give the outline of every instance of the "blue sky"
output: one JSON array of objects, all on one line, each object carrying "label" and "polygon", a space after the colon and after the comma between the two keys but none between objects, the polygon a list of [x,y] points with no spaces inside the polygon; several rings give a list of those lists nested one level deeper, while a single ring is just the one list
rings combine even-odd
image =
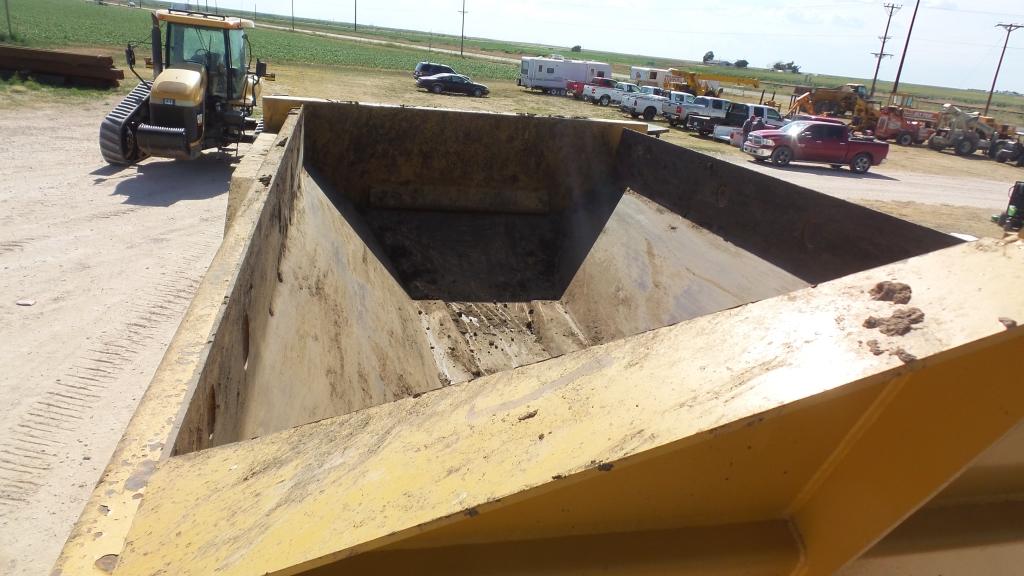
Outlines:
[{"label": "blue sky", "polygon": [[[742,0],[691,2],[684,0],[466,0],[466,35],[471,36],[569,46],[579,44],[591,49],[698,60],[709,49],[720,59],[747,59],[752,65],[764,66],[778,60],[794,60],[804,71],[871,78],[885,22],[884,0]],[[903,72],[903,82],[988,90],[1005,35],[998,22],[1024,23],[1024,0],[922,0]],[[358,6],[360,22],[373,25],[459,34],[461,0],[363,0]],[[914,6],[914,0],[902,0],[903,8],[894,15],[886,51],[895,54],[883,62],[879,77],[884,80],[894,79]],[[1024,29],[1012,34],[997,89],[1024,92]],[[353,0],[294,0],[296,16],[352,21]],[[255,0],[258,11],[289,14],[291,0]],[[227,8],[252,10],[254,0],[212,0]]]}]

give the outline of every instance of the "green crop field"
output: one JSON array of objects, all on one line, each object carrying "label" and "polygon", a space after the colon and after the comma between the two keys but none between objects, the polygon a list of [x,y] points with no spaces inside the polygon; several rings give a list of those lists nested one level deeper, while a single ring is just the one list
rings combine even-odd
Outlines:
[{"label": "green crop field", "polygon": [[[120,48],[130,41],[148,41],[149,11],[76,0],[9,0],[16,43],[42,47],[95,47]],[[425,54],[422,50],[396,46],[382,46],[257,27],[250,33],[255,55],[274,63],[298,63],[387,70],[412,70],[416,63],[428,58],[452,64],[461,72],[478,79],[514,79],[519,71],[516,65],[479,59]],[[776,92],[776,100],[786,105],[792,85],[835,86],[850,82],[869,84],[869,80],[822,74],[794,74],[755,68],[710,67],[691,61],[589,50],[571,52],[569,47],[531,44],[474,38],[466,38],[466,51],[513,58],[523,55],[542,55],[557,53],[570,57],[603,61],[612,64],[618,72],[627,72],[630,65],[680,68],[714,74],[752,77],[771,84],[764,86],[769,93]],[[903,83],[900,90],[918,97],[918,107],[935,110],[943,102],[952,102],[974,108],[983,108],[988,93],[981,90],[965,90]],[[427,32],[361,26],[357,35],[380,40],[449,49],[459,48],[458,36],[432,34]],[[1024,125],[1024,97],[1007,94],[995,94],[992,113],[1005,122]],[[308,30],[354,35],[351,24],[296,18],[296,27]],[[290,19],[279,15],[257,14],[257,22],[285,26],[290,25]],[[881,98],[891,90],[891,82],[879,81],[877,93]],[[247,18],[252,14],[234,12]]]},{"label": "green crop field", "polygon": [[[15,35],[14,43],[45,48],[75,46],[102,47],[122,47],[131,41],[149,42],[150,14],[145,10],[90,3],[79,0],[9,0]],[[358,42],[335,40],[270,29],[256,29],[249,32],[255,55],[272,62],[279,62],[345,66],[361,68],[411,71],[425,56],[424,52],[414,49],[371,45]],[[517,72],[517,66],[476,59],[467,59],[458,64],[459,71],[475,78],[490,79],[514,79]]]}]

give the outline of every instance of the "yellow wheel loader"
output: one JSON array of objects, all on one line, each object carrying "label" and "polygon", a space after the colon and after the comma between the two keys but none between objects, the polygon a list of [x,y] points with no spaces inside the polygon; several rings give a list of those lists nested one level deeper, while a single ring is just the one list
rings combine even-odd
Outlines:
[{"label": "yellow wheel loader", "polygon": [[[252,140],[259,127],[251,112],[257,106],[261,79],[272,79],[266,72],[266,63],[257,60],[255,70],[250,70],[249,44],[245,30],[254,27],[253,21],[205,13],[163,9],[154,12],[151,33],[153,80],[147,81],[139,77],[141,83],[102,121],[99,140],[103,157],[109,164],[130,165],[149,156],[180,159],[195,159],[204,149],[221,148]],[[129,67],[135,75],[135,47],[130,43],[125,51]]]}]

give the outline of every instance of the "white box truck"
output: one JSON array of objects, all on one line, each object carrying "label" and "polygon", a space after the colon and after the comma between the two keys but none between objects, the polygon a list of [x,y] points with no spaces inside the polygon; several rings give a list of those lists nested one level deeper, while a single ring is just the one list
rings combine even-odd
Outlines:
[{"label": "white box truck", "polygon": [[548,57],[522,57],[520,73],[517,84],[531,90],[536,90],[557,95],[565,95],[568,82],[579,82],[586,83],[595,78],[610,78],[612,74],[610,65],[602,62],[579,60],[567,60],[563,57],[558,55],[552,55]]}]

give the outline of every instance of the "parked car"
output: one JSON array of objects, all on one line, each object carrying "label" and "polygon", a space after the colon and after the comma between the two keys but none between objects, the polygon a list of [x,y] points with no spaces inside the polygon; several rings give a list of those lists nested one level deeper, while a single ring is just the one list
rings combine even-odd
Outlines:
[{"label": "parked car", "polygon": [[779,130],[762,130],[751,132],[742,150],[752,155],[756,161],[770,160],[777,166],[787,166],[791,161],[824,163],[838,169],[847,164],[854,173],[865,173],[874,165],[879,165],[887,156],[890,144],[870,138],[855,138],[850,136],[847,127],[825,122],[792,122]]},{"label": "parked car", "polygon": [[465,94],[477,97],[482,97],[490,93],[487,86],[472,82],[467,76],[456,74],[445,73],[428,76],[424,76],[417,79],[417,86],[425,89],[437,94],[444,92]]},{"label": "parked car", "polygon": [[418,62],[412,76],[417,79],[424,76],[431,76],[444,73],[455,74],[455,70],[446,65],[436,63],[424,62]]}]

